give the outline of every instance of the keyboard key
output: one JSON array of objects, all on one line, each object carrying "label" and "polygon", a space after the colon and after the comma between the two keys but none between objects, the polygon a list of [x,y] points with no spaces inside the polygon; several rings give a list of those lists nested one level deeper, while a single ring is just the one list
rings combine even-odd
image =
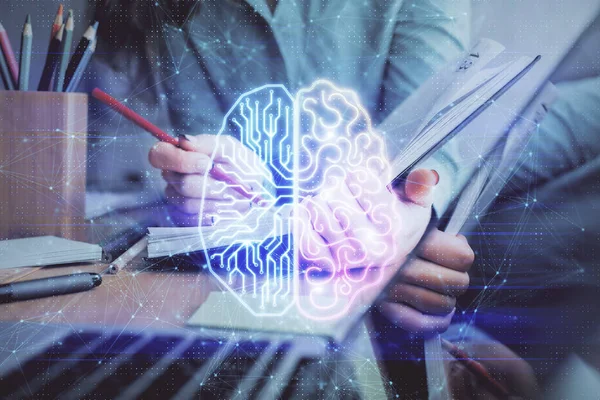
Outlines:
[{"label": "keyboard key", "polygon": [[78,358],[72,366],[63,370],[53,379],[45,384],[40,390],[36,392],[35,397],[40,398],[54,398],[64,391],[71,389],[81,383],[85,378],[91,374],[105,363],[124,352],[128,346],[132,345],[136,340],[136,336],[125,334],[118,334],[109,337],[96,346],[91,352],[87,349],[80,349],[81,351],[75,354]]},{"label": "keyboard key", "polygon": [[266,367],[261,377],[259,377],[253,389],[248,397],[251,399],[258,399],[258,396],[263,389],[266,385],[268,381],[272,379],[276,379],[275,373],[278,366],[284,359],[288,353],[291,348],[291,343],[285,343],[280,346],[277,349],[274,353],[272,358],[268,362]]},{"label": "keyboard key", "polygon": [[180,388],[187,383],[200,368],[224,345],[224,342],[214,339],[200,339],[195,341],[175,360],[165,369],[164,373],[153,382],[144,392],[140,397],[145,399],[152,398],[167,398],[175,395]]},{"label": "keyboard key", "polygon": [[3,389],[3,396],[9,397],[19,391],[18,397],[30,395],[31,385],[35,380],[42,381],[48,378],[48,374],[54,366],[62,362],[70,362],[76,352],[80,352],[80,349],[89,349],[91,345],[101,335],[93,333],[73,333],[68,336],[60,339],[54,342],[47,348],[29,360],[18,369],[6,376],[0,377],[0,385]]},{"label": "keyboard key", "polygon": [[292,377],[283,393],[282,398],[289,399],[309,398],[322,399],[335,398],[341,400],[361,400],[360,392],[357,386],[352,363],[345,361],[335,361],[330,359],[304,358],[298,362]]},{"label": "keyboard key", "polygon": [[108,376],[96,386],[95,390],[87,397],[101,399],[114,398],[136,380],[143,375],[182,342],[182,337],[166,336],[155,336]]},{"label": "keyboard key", "polygon": [[317,393],[323,394],[327,384],[320,372],[324,366],[317,358],[302,358],[298,363],[286,388],[281,398],[289,399],[292,398],[304,398],[319,397]]},{"label": "keyboard key", "polygon": [[229,398],[237,387],[241,381],[268,346],[268,342],[242,342],[236,344],[233,349],[226,357],[216,370],[212,372],[204,382],[201,382],[201,386],[195,397],[208,398]]}]

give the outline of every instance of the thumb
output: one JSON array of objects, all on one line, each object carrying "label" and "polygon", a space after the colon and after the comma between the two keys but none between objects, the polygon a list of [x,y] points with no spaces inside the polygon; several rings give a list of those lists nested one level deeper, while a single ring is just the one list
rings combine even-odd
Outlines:
[{"label": "thumb", "polygon": [[434,189],[439,181],[439,175],[435,170],[419,169],[411,172],[408,176],[405,183],[405,195],[408,201],[424,207],[431,207],[433,200]]}]

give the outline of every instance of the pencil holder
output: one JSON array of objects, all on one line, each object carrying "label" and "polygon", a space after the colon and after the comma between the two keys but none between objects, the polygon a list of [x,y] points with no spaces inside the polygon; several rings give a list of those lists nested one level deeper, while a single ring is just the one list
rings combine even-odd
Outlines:
[{"label": "pencil holder", "polygon": [[71,239],[85,239],[86,234],[84,222],[87,145],[87,124],[88,98],[86,94],[72,93],[0,91],[0,238],[12,238],[45,235],[55,235]]}]

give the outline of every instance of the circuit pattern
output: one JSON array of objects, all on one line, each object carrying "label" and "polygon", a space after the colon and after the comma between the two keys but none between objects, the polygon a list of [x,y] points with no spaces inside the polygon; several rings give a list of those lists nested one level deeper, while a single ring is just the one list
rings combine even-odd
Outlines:
[{"label": "circuit pattern", "polygon": [[[226,203],[213,219],[213,226],[207,227],[200,226],[202,239],[218,247],[206,253],[212,273],[228,288],[237,287],[232,291],[255,315],[281,315],[294,303],[292,270],[295,257],[289,220],[289,206],[292,202],[294,176],[292,155],[293,137],[293,98],[283,85],[265,85],[242,95],[226,115],[218,139],[217,154],[213,154],[213,160],[230,160],[221,166],[228,176],[233,177],[232,182],[222,184],[222,191],[237,185],[244,186],[251,194],[250,208],[244,213],[235,210]],[[234,202],[248,202],[248,198],[231,198],[230,206]],[[255,299],[249,305],[244,299],[246,294]],[[230,145],[238,137],[243,147]],[[254,206],[259,198],[262,203],[260,207]],[[219,247],[220,241],[229,244]]]}]

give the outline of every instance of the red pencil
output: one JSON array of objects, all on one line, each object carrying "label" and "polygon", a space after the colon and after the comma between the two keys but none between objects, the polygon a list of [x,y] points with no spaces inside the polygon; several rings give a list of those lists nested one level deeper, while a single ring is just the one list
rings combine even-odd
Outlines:
[{"label": "red pencil", "polygon": [[[91,93],[93,97],[110,107],[132,122],[145,130],[161,141],[180,147],[180,140],[174,137],[170,135],[135,112],[108,94],[96,87]],[[242,184],[234,180],[216,167],[213,167],[210,172],[215,179],[222,181],[233,187],[238,193],[258,204],[262,203],[262,197],[254,195]],[[184,138],[182,140],[188,140]]]},{"label": "red pencil", "polygon": [[60,4],[55,18],[53,23],[50,38],[50,42],[55,37],[63,23],[63,6],[64,5]]},{"label": "red pencil", "polygon": [[0,49],[4,55],[13,79],[13,82],[16,88],[18,83],[19,67],[12,48],[11,43],[5,29],[0,22]]},{"label": "red pencil", "polygon": [[469,357],[469,355],[447,340],[442,339],[442,346],[447,351],[455,358],[479,380],[491,393],[500,398],[507,398],[511,395],[504,386],[491,376],[489,372],[485,366]]}]

